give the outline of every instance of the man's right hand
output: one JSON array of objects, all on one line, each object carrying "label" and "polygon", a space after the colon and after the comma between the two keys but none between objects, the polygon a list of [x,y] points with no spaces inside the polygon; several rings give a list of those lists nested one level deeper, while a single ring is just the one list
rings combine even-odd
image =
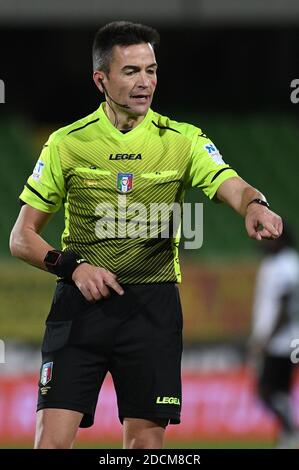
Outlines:
[{"label": "man's right hand", "polygon": [[72,279],[81,292],[88,301],[96,301],[110,296],[110,292],[108,287],[110,287],[116,291],[120,295],[124,295],[124,290],[117,281],[117,276],[109,271],[103,268],[94,266],[86,263],[83,263],[77,267],[74,271],[72,275]]}]

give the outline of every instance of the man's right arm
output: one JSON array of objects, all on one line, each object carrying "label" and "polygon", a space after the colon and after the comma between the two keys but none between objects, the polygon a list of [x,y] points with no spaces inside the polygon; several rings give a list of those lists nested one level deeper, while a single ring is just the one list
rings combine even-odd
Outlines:
[{"label": "man's right arm", "polygon": [[12,230],[10,238],[10,248],[11,254],[34,266],[47,271],[46,267],[44,264],[44,259],[48,251],[55,249],[45,241],[40,235],[40,233],[51,217],[52,214],[44,212],[34,208],[27,204],[22,206],[16,222]]},{"label": "man's right arm", "polygon": [[[10,249],[13,256],[17,257],[30,264],[43,270],[47,271],[44,260],[48,252],[55,249],[45,241],[40,235],[43,228],[50,219],[52,214],[47,213],[36,209],[26,203],[22,208],[10,235]],[[78,266],[73,272],[72,279],[81,292],[88,301],[94,301],[110,296],[109,286],[113,289],[121,296],[124,292],[116,279],[116,275],[103,268],[84,263]]]}]

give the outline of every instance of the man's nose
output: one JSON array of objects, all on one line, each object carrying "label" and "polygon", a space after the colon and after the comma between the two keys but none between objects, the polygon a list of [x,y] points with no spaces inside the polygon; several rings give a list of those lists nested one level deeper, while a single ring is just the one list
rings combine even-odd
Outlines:
[{"label": "man's nose", "polygon": [[140,73],[138,77],[138,81],[137,85],[144,88],[148,87],[150,85],[150,81],[148,75],[145,73]]}]

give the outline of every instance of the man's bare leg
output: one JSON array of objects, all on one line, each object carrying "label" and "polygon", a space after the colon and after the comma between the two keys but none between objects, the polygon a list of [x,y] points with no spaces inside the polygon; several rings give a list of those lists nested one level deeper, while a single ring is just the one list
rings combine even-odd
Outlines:
[{"label": "man's bare leg", "polygon": [[83,414],[76,411],[61,409],[50,408],[48,409],[44,409],[37,412],[36,431],[34,449],[68,449],[72,448],[78,428],[82,418]]},{"label": "man's bare leg", "polygon": [[123,425],[123,449],[159,449],[163,448],[163,443],[165,428],[167,424],[167,420],[156,420],[156,422],[143,419],[133,418],[124,418]]}]

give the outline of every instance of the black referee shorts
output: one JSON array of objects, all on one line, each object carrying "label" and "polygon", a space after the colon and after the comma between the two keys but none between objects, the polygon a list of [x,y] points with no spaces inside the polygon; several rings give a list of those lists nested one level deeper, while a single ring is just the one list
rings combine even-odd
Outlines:
[{"label": "black referee shorts", "polygon": [[181,397],[181,381],[180,372],[182,348],[182,315],[178,289],[174,283],[124,285],[124,295],[120,296],[111,289],[111,297],[92,303],[87,301],[76,286],[60,281],[57,286],[50,312],[46,322],[46,329],[42,345],[42,362],[37,410],[48,408],[60,408],[78,411],[84,414],[80,427],[88,427],[92,425],[100,389],[107,372],[111,372],[116,392],[120,422],[126,417],[147,419],[149,420],[162,419],[173,424],[180,423]]}]

